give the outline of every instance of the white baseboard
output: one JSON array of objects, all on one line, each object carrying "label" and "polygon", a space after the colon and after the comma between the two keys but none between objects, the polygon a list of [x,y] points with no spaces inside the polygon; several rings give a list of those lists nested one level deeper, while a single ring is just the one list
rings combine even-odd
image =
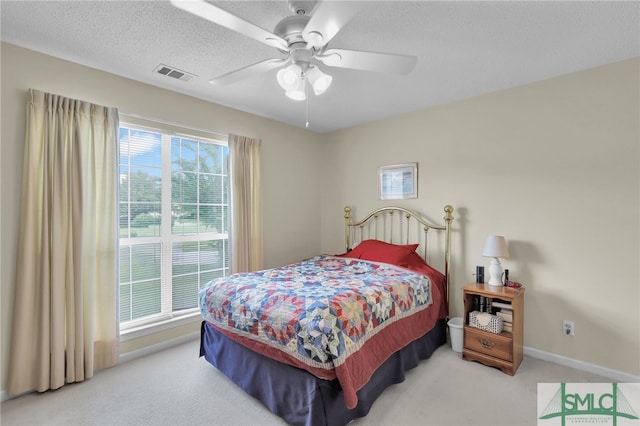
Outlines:
[{"label": "white baseboard", "polygon": [[192,333],[159,343],[136,350],[121,354],[119,358],[118,364],[120,364],[164,350],[185,343],[195,340],[200,339],[200,330]]},{"label": "white baseboard", "polygon": [[638,383],[640,382],[640,376],[638,376],[612,369],[581,361],[525,346],[523,349],[524,354],[535,358],[547,361],[605,377],[617,382]]}]

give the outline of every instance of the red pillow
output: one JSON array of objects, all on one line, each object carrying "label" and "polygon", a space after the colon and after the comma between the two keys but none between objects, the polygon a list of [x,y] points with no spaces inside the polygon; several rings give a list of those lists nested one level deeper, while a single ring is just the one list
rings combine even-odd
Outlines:
[{"label": "red pillow", "polygon": [[432,267],[417,253],[413,252],[413,253],[403,257],[399,266],[421,273],[425,275],[431,275],[432,273],[444,276],[438,271]]},{"label": "red pillow", "polygon": [[376,240],[365,240],[352,250],[339,256],[388,263],[396,265],[406,262],[405,257],[415,252],[419,244],[414,244],[398,245]]}]

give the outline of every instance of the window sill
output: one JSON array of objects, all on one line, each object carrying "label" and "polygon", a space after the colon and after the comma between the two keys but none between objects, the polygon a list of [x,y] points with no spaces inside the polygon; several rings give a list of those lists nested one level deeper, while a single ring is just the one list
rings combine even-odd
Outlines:
[{"label": "window sill", "polygon": [[120,342],[124,342],[132,340],[152,334],[184,325],[200,322],[202,317],[199,311],[165,320],[151,323],[127,329],[120,332]]}]

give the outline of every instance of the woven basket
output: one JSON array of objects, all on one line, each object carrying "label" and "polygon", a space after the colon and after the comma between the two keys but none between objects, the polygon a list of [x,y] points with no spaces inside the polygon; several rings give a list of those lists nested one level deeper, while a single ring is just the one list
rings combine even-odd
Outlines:
[{"label": "woven basket", "polygon": [[473,311],[469,313],[469,325],[476,328],[493,333],[498,334],[502,332],[503,328],[503,318],[485,312]]}]

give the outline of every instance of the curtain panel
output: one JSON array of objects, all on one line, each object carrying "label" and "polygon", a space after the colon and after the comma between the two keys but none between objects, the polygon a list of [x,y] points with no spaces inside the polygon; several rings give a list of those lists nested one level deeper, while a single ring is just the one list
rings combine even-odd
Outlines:
[{"label": "curtain panel", "polygon": [[257,139],[230,134],[229,139],[229,166],[231,213],[230,222],[230,249],[231,253],[230,266],[231,273],[256,271],[263,269],[263,218],[261,170],[262,141]]},{"label": "curtain panel", "polygon": [[8,380],[8,394],[14,395],[33,390],[42,391],[59,388],[66,383],[79,382],[92,377],[95,369],[111,366],[117,362],[119,352],[117,255],[118,251],[118,110],[31,89],[28,94],[22,185],[21,216],[13,323]]}]

